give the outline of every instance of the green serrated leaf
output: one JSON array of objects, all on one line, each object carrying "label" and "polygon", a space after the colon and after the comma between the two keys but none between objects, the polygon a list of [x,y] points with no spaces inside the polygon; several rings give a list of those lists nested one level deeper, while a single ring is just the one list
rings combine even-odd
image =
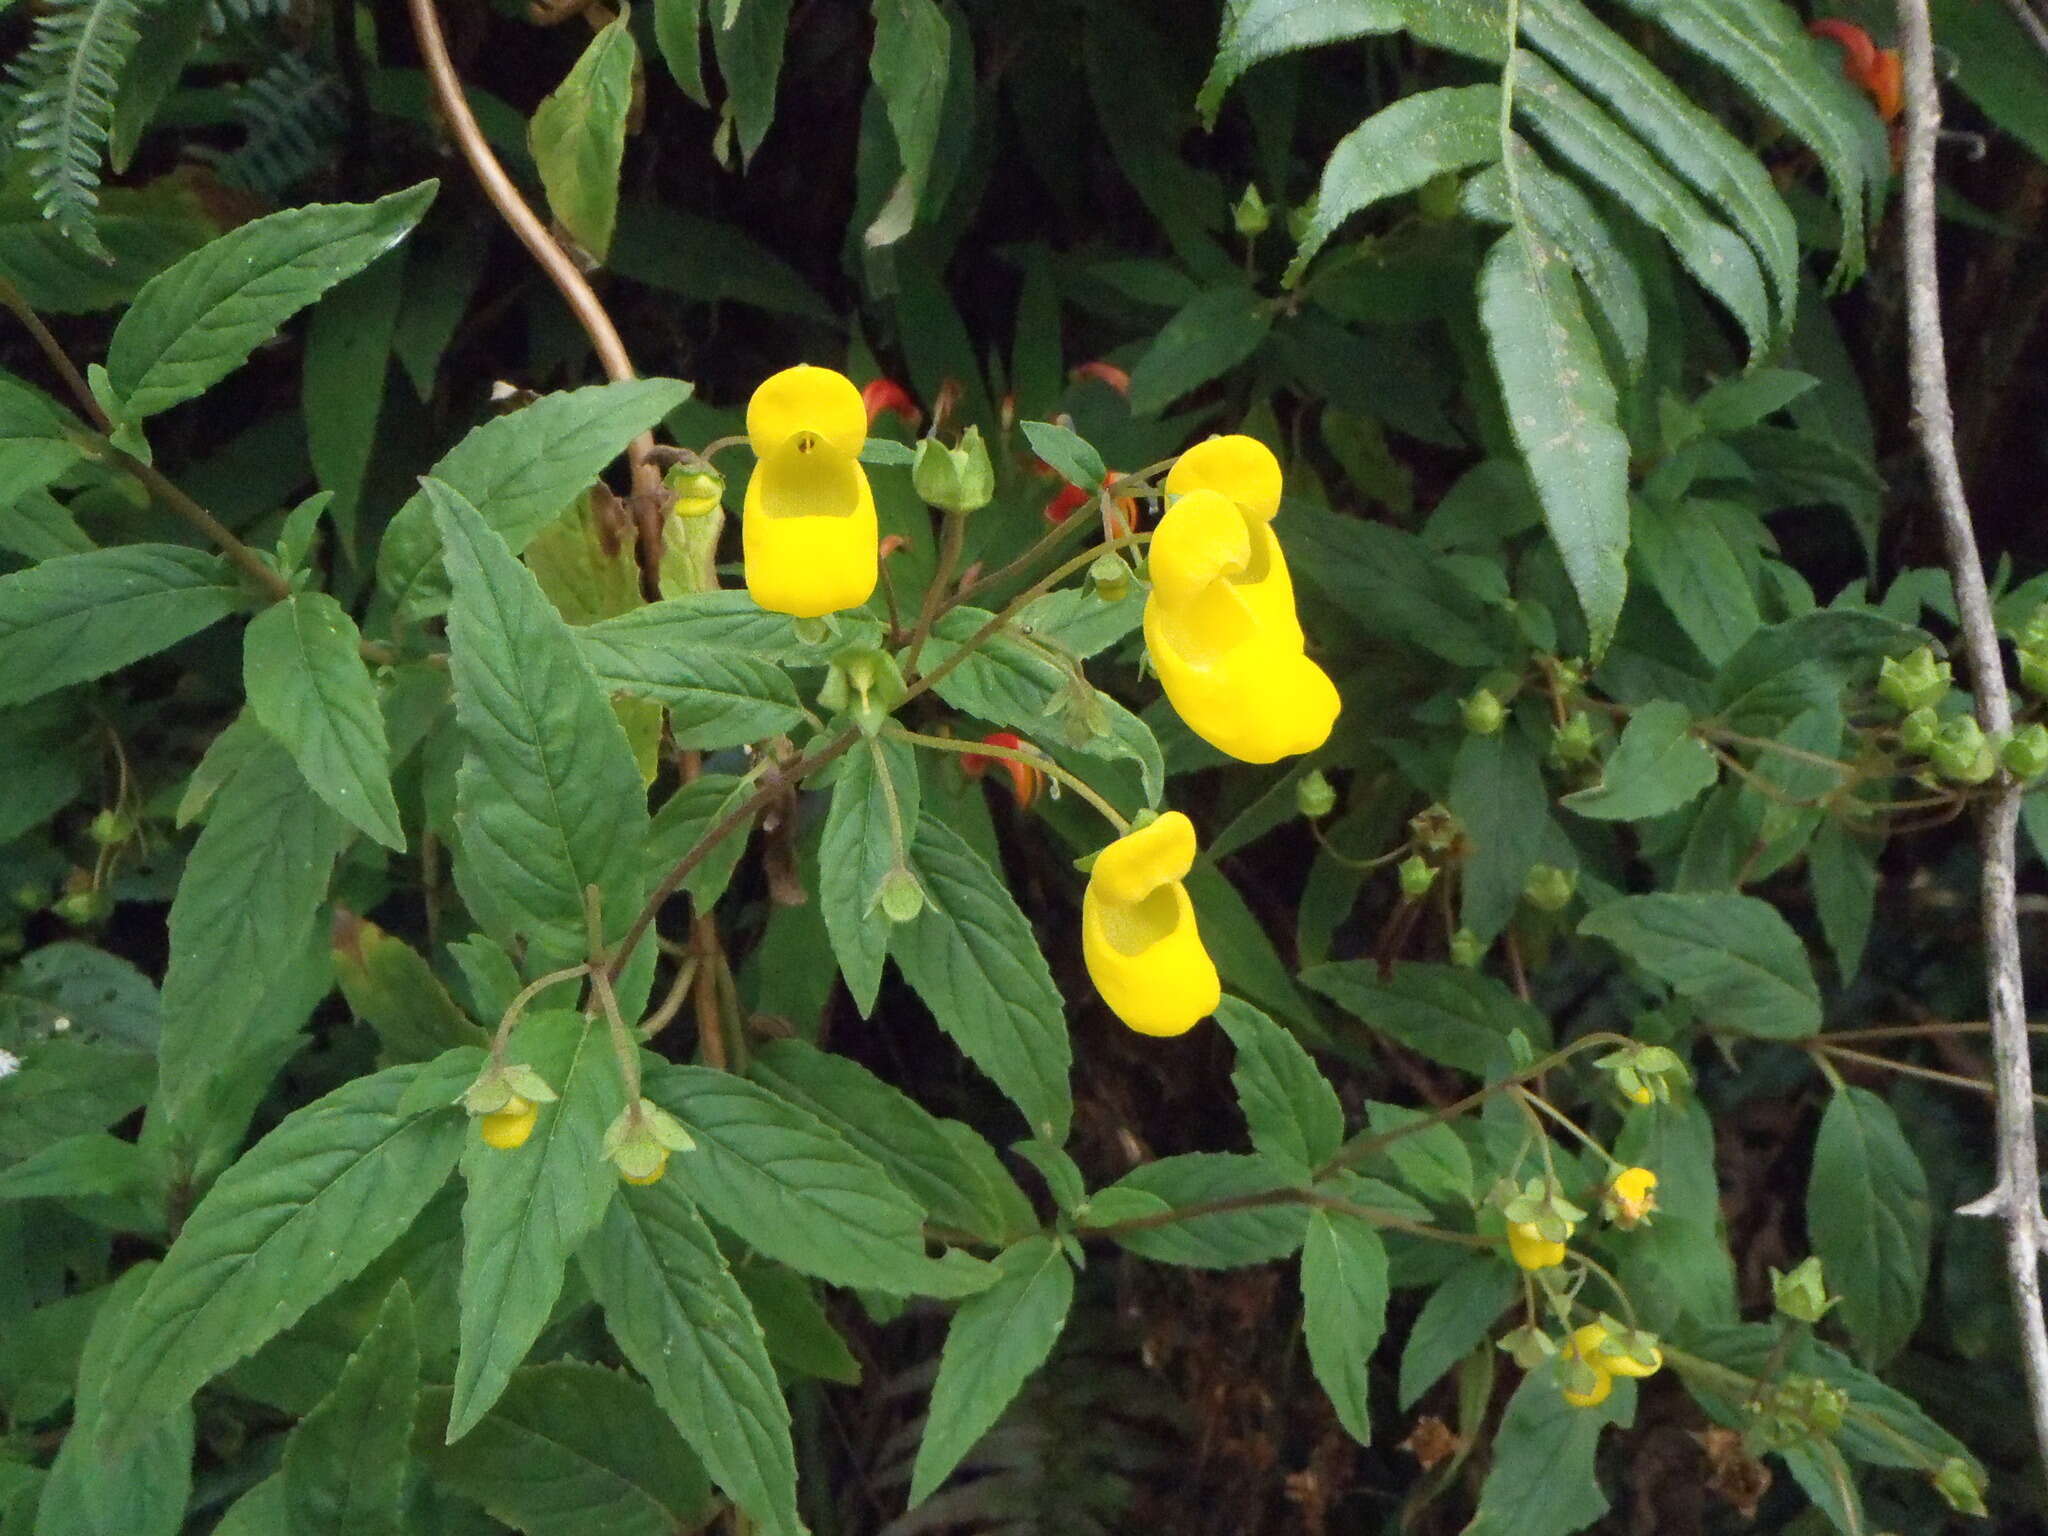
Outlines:
[{"label": "green serrated leaf", "polygon": [[736,128],[743,161],[752,161],[774,118],[778,85],[791,10],[791,0],[748,0],[743,6],[727,5],[712,27],[714,53],[729,94],[726,107]]},{"label": "green serrated leaf", "polygon": [[355,538],[359,509],[384,399],[389,357],[411,265],[409,244],[337,287],[314,309],[307,331],[303,371],[303,398],[308,450],[322,488],[333,493],[332,515],[340,544],[352,564],[357,558]]},{"label": "green serrated leaf", "polygon": [[1553,834],[1548,795],[1535,752],[1518,730],[1506,729],[1487,735],[1467,734],[1458,746],[1446,803],[1472,845],[1463,867],[1462,923],[1484,942],[1490,942],[1505,927],[1519,903],[1530,870],[1546,852],[1546,837]]},{"label": "green serrated leaf", "polygon": [[1814,1252],[1822,1259],[1830,1291],[1841,1296],[1840,1317],[1874,1364],[1882,1365],[1902,1348],[1918,1325],[1928,1276],[1932,1215],[1926,1174],[1888,1104],[1864,1089],[1844,1086],[1829,1100],[1816,1141],[1806,1200],[1807,1225]]},{"label": "green serrated leaf", "polygon": [[1618,401],[1582,307],[1569,263],[1531,228],[1522,227],[1502,237],[1487,254],[1480,280],[1481,317],[1503,392],[1512,434],[1524,457],[1550,531],[1586,617],[1594,655],[1603,653],[1618,621],[1626,588],[1625,558],[1629,532],[1627,440],[1617,424]]},{"label": "green serrated leaf", "polygon": [[397,1061],[429,1060],[453,1048],[486,1044],[486,1034],[462,1011],[423,957],[406,942],[337,906],[332,929],[336,980],[355,1015],[372,1027],[384,1049]]},{"label": "green serrated leaf", "polygon": [[1215,1019],[1231,1038],[1238,1056],[1232,1077],[1256,1149],[1278,1165],[1298,1170],[1305,1176],[1322,1166],[1342,1143],[1344,1128],[1343,1110],[1334,1090],[1297,1039],[1250,1004],[1227,996],[1216,1010]]},{"label": "green serrated leaf", "polygon": [[1389,1287],[1386,1250],[1377,1229],[1367,1221],[1340,1211],[1317,1209],[1310,1212],[1301,1257],[1300,1282],[1304,1306],[1304,1335],[1311,1364],[1344,1428],[1362,1444],[1370,1444],[1367,1365],[1384,1329]]},{"label": "green serrated leaf", "polygon": [[1491,162],[1500,156],[1500,91],[1496,84],[1430,89],[1406,96],[1369,117],[1336,145],[1324,167],[1313,204],[1313,215],[1282,281],[1290,288],[1299,282],[1309,263],[1348,218],[1378,202],[1418,189],[1436,177]]},{"label": "green serrated leaf", "polygon": [[1458,1361],[1482,1346],[1518,1291],[1514,1269],[1494,1254],[1474,1253],[1464,1257],[1430,1292],[1416,1318],[1403,1349],[1399,1373],[1398,1403],[1403,1412],[1409,1409]]},{"label": "green serrated leaf", "polygon": [[1047,422],[1025,421],[1021,427],[1034,453],[1071,485],[1092,493],[1100,488],[1108,472],[1099,453],[1094,446],[1067,427]]},{"label": "green serrated leaf", "polygon": [[1586,1528],[1607,1511],[1608,1502],[1595,1477],[1595,1460],[1602,1431],[1609,1423],[1627,1427],[1635,1415],[1635,1382],[1618,1378],[1604,1404],[1577,1408],[1563,1401],[1553,1361],[1527,1373],[1508,1405],[1494,1439],[1495,1454],[1466,1536],[1569,1536]]},{"label": "green serrated leaf", "polygon": [[764,1255],[835,1284],[869,1287],[893,1295],[954,1293],[946,1267],[925,1256],[921,1208],[874,1163],[815,1117],[752,1081],[704,1068],[665,1064],[656,1068],[650,1059],[644,1083],[645,1095],[679,1119],[698,1145],[694,1151],[678,1154],[667,1177],[684,1179],[690,1195],[706,1214]]},{"label": "green serrated leaf", "polygon": [[1857,976],[1874,917],[1878,847],[1853,833],[1840,819],[1829,817],[1816,832],[1808,850],[1808,873],[1818,918],[1844,983]]},{"label": "green serrated leaf", "polygon": [[994,1243],[1006,1236],[1007,1221],[999,1201],[984,1186],[983,1171],[961,1151],[943,1123],[906,1095],[857,1063],[797,1040],[770,1041],[756,1052],[748,1074],[784,1099],[812,1113],[876,1163],[926,1208],[935,1222]]},{"label": "green serrated leaf", "polygon": [[123,420],[131,424],[197,395],[237,368],[295,313],[396,245],[418,223],[439,186],[430,180],[369,204],[312,205],[282,211],[243,225],[189,255],[145,285],[119,323],[108,346],[106,372],[121,402]]},{"label": "green serrated leaf", "polygon": [[580,1262],[623,1354],[648,1381],[666,1414],[703,1460],[713,1479],[765,1529],[779,1536],[795,1536],[804,1529],[795,1502],[796,1467],[789,1418],[760,1325],[704,1222],[684,1191],[687,1174],[678,1169],[651,1186],[624,1188],[581,1251]]},{"label": "green serrated leaf", "polygon": [[394,1286],[361,1347],[350,1356],[331,1392],[298,1424],[287,1440],[281,1465],[283,1509],[292,1536],[397,1536],[410,1457],[409,1448],[420,1385],[420,1356],[411,1293],[402,1281]]},{"label": "green serrated leaf", "polygon": [[[790,730],[804,717],[804,709],[785,671],[768,660],[691,648],[657,654],[647,646],[646,636],[665,626],[647,622],[627,623],[655,610],[651,607],[575,631],[580,654],[603,690],[653,700],[668,707],[677,745],[707,752],[755,741]],[[617,644],[618,636],[630,636],[629,647]]]},{"label": "green serrated leaf", "polygon": [[1682,704],[1661,700],[1641,706],[1630,716],[1617,749],[1605,764],[1601,784],[1563,797],[1562,803],[1582,816],[1603,820],[1643,820],[1673,812],[1716,783],[1720,768],[1705,743],[1690,734],[1691,714]]},{"label": "green serrated leaf", "polygon": [[1819,999],[1805,949],[1783,917],[1768,903],[1744,895],[1656,893],[1619,898],[1595,909],[1579,925],[1580,934],[1607,940],[1650,974],[1693,1002],[1709,1025],[1766,1038],[1797,1039],[1818,1032],[1822,1020]]},{"label": "green serrated leaf", "polygon": [[1428,1117],[1422,1111],[1368,1099],[1366,1106],[1370,1127],[1377,1136],[1399,1130],[1404,1132],[1379,1154],[1398,1172],[1408,1188],[1427,1201],[1450,1204],[1472,1204],[1475,1193],[1475,1174],[1469,1150],[1450,1124],[1436,1123],[1415,1131],[1407,1128]]},{"label": "green serrated leaf", "polygon": [[209,1098],[233,1072],[303,1020],[266,1007],[310,944],[335,861],[346,839],[346,828],[310,790],[281,745],[265,739],[252,750],[215,797],[208,821],[187,859],[169,915],[170,960],[163,986],[159,1092],[155,1107],[176,1134],[187,1139],[200,1131]]},{"label": "green serrated leaf", "polygon": [[1687,636],[1711,664],[1721,665],[1756,632],[1762,621],[1750,579],[1708,504],[1693,499],[1667,508],[1645,497],[1633,501],[1631,555]]},{"label": "green serrated leaf", "polygon": [[625,734],[562,621],[529,573],[476,509],[450,487],[428,479],[455,596],[448,629],[457,715],[469,749],[457,783],[464,894],[489,931],[509,949],[517,937],[525,938],[529,971],[535,975],[585,958],[584,890],[595,885],[602,900],[605,939],[614,943],[631,923],[643,893],[639,854],[647,833],[644,789]]},{"label": "green serrated leaf", "polygon": [[122,1331],[117,1356],[123,1399],[101,1431],[104,1444],[115,1446],[131,1431],[187,1402],[206,1381],[288,1327],[314,1304],[365,1268],[401,1234],[447,1179],[462,1145],[462,1116],[454,1110],[402,1117],[394,1107],[421,1067],[407,1064],[357,1079],[296,1111],[232,1165],[193,1210]]},{"label": "green serrated leaf", "polygon": [[874,0],[875,35],[869,62],[870,74],[892,128],[901,172],[896,189],[866,232],[868,247],[891,245],[911,228],[926,193],[941,127],[953,34],[947,15],[934,0]]},{"label": "green serrated leaf", "polygon": [[[913,749],[900,741],[866,741],[856,745],[834,785],[820,848],[819,904],[827,932],[850,996],[864,1018],[873,1012],[893,925],[876,905],[876,891],[899,856],[907,857],[920,814],[920,782]],[[889,807],[892,794],[896,809],[892,818]]]},{"label": "green serrated leaf", "polygon": [[927,812],[919,818],[911,861],[927,899],[914,921],[895,928],[890,949],[906,978],[956,1044],[1021,1108],[1035,1135],[1055,1146],[1065,1142],[1072,1111],[1068,1073],[1072,1057],[1063,1004],[1030,925],[1001,881],[954,829]]},{"label": "green serrated leaf", "polygon": [[703,76],[701,43],[703,20],[701,0],[654,0],[654,29],[657,45],[678,87],[700,106],[709,107],[709,99]]},{"label": "green serrated leaf", "polygon": [[994,1423],[1029,1378],[1047,1359],[1065,1324],[1073,1295],[1074,1272],[1059,1244],[1048,1236],[1033,1236],[1009,1248],[993,1262],[999,1276],[988,1289],[962,1303],[949,1327],[912,1476],[909,1503],[915,1509],[940,1485]]},{"label": "green serrated leaf", "polygon": [[550,209],[557,221],[601,264],[608,253],[617,215],[620,176],[638,52],[623,14],[600,29],[559,86],[538,104],[529,127],[529,142]]},{"label": "green serrated leaf", "polygon": [[567,1262],[601,1218],[618,1184],[616,1168],[601,1155],[605,1130],[625,1105],[624,1092],[603,1025],[567,1011],[531,1015],[520,1023],[508,1047],[507,1059],[533,1066],[560,1097],[541,1109],[537,1125],[524,1145],[510,1149],[492,1148],[478,1136],[468,1137],[461,1168],[469,1190],[463,1209],[464,1239],[459,1287],[459,1349],[447,1435],[451,1443],[467,1433],[496,1401],[546,1323],[562,1285]]},{"label": "green serrated leaf", "polygon": [[420,1448],[436,1480],[528,1536],[587,1536],[596,1528],[614,1536],[666,1536],[704,1528],[716,1509],[704,1471],[645,1386],[621,1373],[583,1362],[566,1360],[519,1370],[491,1411],[460,1442],[444,1446],[436,1430],[451,1397],[445,1388],[424,1393]]},{"label": "green serrated leaf", "polygon": [[1195,103],[1205,127],[1212,128],[1224,97],[1239,77],[1257,63],[1289,53],[1366,36],[1395,32],[1404,26],[1403,11],[1393,0],[1232,0],[1227,7],[1213,62]]},{"label": "green serrated leaf", "polygon": [[375,687],[359,651],[361,634],[344,608],[326,593],[300,592],[270,606],[246,628],[244,643],[244,678],[250,709],[264,729],[289,751],[308,785],[339,815],[386,846],[402,852],[405,840],[390,782],[390,755]]},{"label": "green serrated leaf", "polygon": [[246,600],[218,559],[204,552],[178,545],[136,544],[58,557],[0,577],[0,705],[20,704],[71,684],[93,679],[170,646],[241,607]]},{"label": "green serrated leaf", "polygon": [[1165,323],[1131,373],[1129,400],[1133,415],[1155,416],[1187,394],[1238,366],[1258,350],[1271,328],[1274,318],[1269,304],[1248,287],[1234,284],[1206,291],[1188,303]]},{"label": "green serrated leaf", "polygon": [[[653,427],[689,397],[689,386],[671,380],[642,378],[550,394],[517,411],[478,425],[436,463],[429,474],[479,509],[516,554],[559,516],[637,436]],[[441,538],[426,490],[414,493],[391,519],[379,546],[377,572],[382,594],[406,617],[423,620],[445,610],[449,589],[440,564]]]},{"label": "green serrated leaf", "polygon": [[1547,1049],[1551,1036],[1546,1016],[1485,974],[1446,964],[1403,963],[1382,981],[1374,961],[1343,961],[1311,967],[1302,973],[1302,983],[1329,997],[1348,1012],[1431,1059],[1482,1078],[1491,1075],[1505,1063],[1508,1037],[1518,1030],[1536,1049]]},{"label": "green serrated leaf", "polygon": [[[1116,1240],[1128,1250],[1155,1261],[1209,1269],[1235,1268],[1288,1257],[1300,1247],[1306,1227],[1307,1207],[1290,1201],[1195,1216],[1156,1227],[1116,1233]],[[1291,1189],[1294,1183],[1287,1171],[1262,1157],[1216,1153],[1194,1153],[1159,1159],[1141,1166],[1097,1195],[1131,1191],[1150,1197],[1175,1210],[1229,1199]]]}]

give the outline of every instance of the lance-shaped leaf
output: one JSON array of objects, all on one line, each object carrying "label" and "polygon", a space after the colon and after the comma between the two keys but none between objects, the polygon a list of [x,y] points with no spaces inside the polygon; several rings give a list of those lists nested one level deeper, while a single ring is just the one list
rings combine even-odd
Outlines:
[{"label": "lance-shaped leaf", "polygon": [[536,109],[529,128],[529,142],[551,210],[557,220],[600,264],[608,254],[617,214],[620,178],[637,51],[623,14],[599,30],[560,85]]},{"label": "lance-shaped leaf", "polygon": [[1301,1259],[1300,1281],[1304,1306],[1304,1334],[1312,1366],[1343,1426],[1361,1443],[1370,1443],[1367,1365],[1384,1329],[1389,1287],[1386,1250],[1377,1229],[1368,1221],[1341,1211],[1317,1209],[1309,1215]]},{"label": "lance-shaped leaf", "polygon": [[1195,103],[1206,127],[1212,128],[1225,95],[1244,71],[1258,63],[1292,52],[1355,38],[1400,30],[1404,24],[1403,10],[1394,0],[1229,0],[1211,68]]},{"label": "lance-shaped leaf", "polygon": [[401,1505],[410,1460],[409,1449],[420,1385],[420,1355],[411,1292],[401,1280],[392,1289],[362,1345],[348,1358],[334,1387],[289,1435],[282,1462],[282,1496],[288,1527],[296,1536],[394,1536],[400,1527]]},{"label": "lance-shaped leaf", "polygon": [[902,742],[866,740],[856,744],[834,784],[820,847],[818,898],[828,937],[851,997],[865,1018],[874,1008],[893,925],[877,905],[877,889],[900,857],[906,861],[920,810],[920,784],[914,750]]}]

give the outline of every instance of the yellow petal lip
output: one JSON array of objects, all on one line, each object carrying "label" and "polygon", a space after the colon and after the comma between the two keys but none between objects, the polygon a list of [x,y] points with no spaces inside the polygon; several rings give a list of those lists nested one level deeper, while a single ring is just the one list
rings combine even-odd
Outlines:
[{"label": "yellow petal lip", "polygon": [[[861,606],[872,596],[879,577],[879,528],[871,490],[858,462],[842,460],[843,489],[830,495],[797,495],[782,470],[789,455],[777,454],[764,459],[749,482],[743,506],[742,535],[745,577],[749,592],[760,607],[806,619]],[[832,466],[808,454],[797,489],[807,488]]]},{"label": "yellow petal lip", "polygon": [[1510,1223],[1507,1230],[1509,1249],[1514,1262],[1522,1269],[1533,1271],[1553,1267],[1562,1263],[1566,1255],[1565,1243],[1544,1239],[1538,1229],[1533,1223]]},{"label": "yellow petal lip", "polygon": [[1184,879],[1191,869],[1198,848],[1193,824],[1183,812],[1169,810],[1147,825],[1123,835],[1097,854],[1089,886],[1110,901],[1129,906],[1143,900],[1164,884]]},{"label": "yellow petal lip", "polygon": [[1168,475],[1164,487],[1169,499],[1202,490],[1218,491],[1238,506],[1247,517],[1269,523],[1279,512],[1282,495],[1282,470],[1272,451],[1256,439],[1239,433],[1210,438],[1183,453]]},{"label": "yellow petal lip", "polygon": [[846,458],[857,458],[865,441],[867,418],[859,391],[846,376],[832,369],[800,364],[771,375],[752,393],[747,410],[747,435],[756,455],[763,457],[803,434],[814,435]]},{"label": "yellow petal lip", "polygon": [[1215,582],[1243,574],[1254,556],[1250,525],[1234,503],[1218,492],[1202,489],[1179,498],[1159,522],[1147,553],[1147,570],[1160,600],[1177,603],[1194,601]]},{"label": "yellow petal lip", "polygon": [[1568,1388],[1561,1388],[1562,1399],[1570,1406],[1577,1408],[1595,1407],[1604,1402],[1612,1393],[1613,1378],[1610,1373],[1596,1368],[1594,1372],[1594,1386],[1587,1392],[1576,1392]]},{"label": "yellow petal lip", "polygon": [[1201,939],[1194,910],[1183,881],[1192,866],[1197,844],[1192,824],[1183,813],[1169,811],[1146,826],[1125,835],[1098,853],[1083,899],[1083,957],[1096,988],[1113,1012],[1132,1030],[1157,1037],[1182,1034],[1213,1011],[1221,1000],[1220,977]]},{"label": "yellow petal lip", "polygon": [[1613,1346],[1609,1331],[1600,1323],[1588,1323],[1574,1330],[1566,1352],[1578,1357],[1603,1374],[1641,1379],[1655,1375],[1662,1368],[1663,1360],[1661,1350],[1651,1347],[1651,1362],[1645,1364]]},{"label": "yellow petal lip", "polygon": [[1169,606],[1149,604],[1143,625],[1147,649],[1168,700],[1188,728],[1218,750],[1245,762],[1268,763],[1319,748],[1328,738],[1341,711],[1341,698],[1325,672],[1300,652],[1254,628],[1248,641],[1230,647],[1207,663],[1189,649],[1205,637],[1181,623]]},{"label": "yellow petal lip", "polygon": [[523,1145],[529,1138],[537,1122],[538,1106],[514,1094],[500,1110],[480,1117],[480,1135],[487,1145],[498,1150],[513,1150]]}]

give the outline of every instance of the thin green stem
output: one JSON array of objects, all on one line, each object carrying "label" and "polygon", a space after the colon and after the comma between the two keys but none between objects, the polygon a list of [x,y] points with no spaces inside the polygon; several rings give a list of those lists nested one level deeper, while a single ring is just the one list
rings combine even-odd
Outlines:
[{"label": "thin green stem", "polygon": [[1579,1250],[1571,1250],[1571,1259],[1586,1271],[1600,1278],[1619,1304],[1631,1332],[1640,1332],[1639,1323],[1630,1298],[1618,1280],[1609,1270]]},{"label": "thin green stem", "polygon": [[1539,1096],[1519,1087],[1514,1092],[1530,1106],[1546,1114],[1612,1168],[1624,1171],[1627,1166],[1614,1157],[1607,1149],[1562,1111]]},{"label": "thin green stem", "polygon": [[1042,754],[1004,747],[988,742],[966,742],[916,732],[892,725],[884,733],[891,738],[919,747],[962,755],[988,756],[1019,763],[1043,773],[1069,788],[1086,800],[1122,835],[1129,831],[1129,823],[1109,802],[1084,781]]},{"label": "thin green stem", "polygon": [[515,1025],[533,999],[546,990],[560,983],[589,973],[591,968],[587,962],[548,973],[530,983],[515,996],[501,1020],[491,1045],[493,1059],[502,1062],[505,1046]]},{"label": "thin green stem", "polygon": [[625,1090],[629,1121],[637,1124],[641,1117],[642,1086],[638,1042],[624,1020],[609,978],[601,965],[591,969],[594,990],[608,1024],[612,1044]]},{"label": "thin green stem", "polygon": [[904,671],[914,673],[923,647],[940,615],[950,606],[946,601],[947,589],[957,568],[964,546],[966,519],[962,514],[943,514],[944,526],[939,557],[934,573],[921,602],[920,611],[907,647]]}]

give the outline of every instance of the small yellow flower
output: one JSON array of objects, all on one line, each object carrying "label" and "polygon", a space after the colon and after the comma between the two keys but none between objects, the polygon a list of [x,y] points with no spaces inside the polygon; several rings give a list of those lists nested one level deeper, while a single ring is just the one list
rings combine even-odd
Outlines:
[{"label": "small yellow flower", "polygon": [[1097,855],[1084,896],[1082,919],[1084,958],[1091,977],[1108,1006],[1133,1030],[1155,1036],[1180,1035],[1214,1010],[1221,998],[1219,975],[1202,941],[1184,881],[1196,856],[1196,834],[1186,815],[1173,811],[1111,843]]},{"label": "small yellow flower", "polygon": [[1656,1097],[1653,1088],[1639,1080],[1635,1085],[1625,1091],[1625,1096],[1637,1105],[1648,1105],[1653,1103]]},{"label": "small yellow flower", "polygon": [[1143,619],[1147,650],[1171,705],[1193,731],[1221,751],[1245,761],[1263,763],[1314,749],[1326,741],[1340,709],[1338,694],[1326,673],[1306,656],[1283,557],[1269,527],[1218,491],[1204,489],[1183,494],[1159,522],[1148,555],[1153,586]]},{"label": "small yellow flower", "polygon": [[1602,1373],[1639,1379],[1654,1375],[1663,1365],[1661,1350],[1643,1339],[1649,1358],[1645,1361],[1624,1350],[1605,1325],[1596,1322],[1584,1325],[1575,1330],[1563,1353],[1566,1357],[1575,1356]]},{"label": "small yellow flower", "polygon": [[1613,1380],[1612,1374],[1594,1368],[1591,1373],[1591,1385],[1581,1390],[1576,1390],[1570,1385],[1561,1386],[1561,1395],[1568,1405],[1575,1408],[1593,1407],[1602,1403],[1611,1395]]},{"label": "small yellow flower", "polygon": [[1615,1178],[1609,1190],[1607,1202],[1611,1218],[1623,1228],[1633,1228],[1657,1208],[1655,1193],[1658,1182],[1657,1174],[1640,1166],[1627,1168]]},{"label": "small yellow flower", "polygon": [[1595,1352],[1606,1340],[1606,1330],[1596,1324],[1589,1324],[1575,1331],[1558,1355],[1558,1376],[1561,1394],[1568,1405],[1577,1408],[1592,1407],[1604,1402],[1611,1393],[1614,1373]]},{"label": "small yellow flower", "polygon": [[522,1146],[529,1138],[537,1122],[538,1105],[514,1094],[502,1108],[480,1117],[480,1133],[486,1145],[499,1150],[511,1150]]},{"label": "small yellow flower", "polygon": [[1508,1224],[1507,1233],[1510,1252],[1515,1263],[1524,1270],[1534,1271],[1555,1267],[1563,1262],[1567,1251],[1564,1242],[1546,1239],[1534,1223],[1516,1222]]},{"label": "small yellow flower", "polygon": [[647,1186],[656,1183],[664,1176],[669,1157],[667,1148],[660,1148],[656,1156],[652,1157],[649,1165],[644,1172],[629,1172],[622,1164],[621,1175],[624,1182],[637,1186]]},{"label": "small yellow flower", "polygon": [[754,391],[747,412],[748,438],[758,459],[743,504],[743,547],[747,588],[761,608],[812,619],[864,604],[873,593],[878,577],[878,524],[871,488],[858,456],[865,441],[866,415],[859,392],[843,374],[802,364],[771,376]]}]

